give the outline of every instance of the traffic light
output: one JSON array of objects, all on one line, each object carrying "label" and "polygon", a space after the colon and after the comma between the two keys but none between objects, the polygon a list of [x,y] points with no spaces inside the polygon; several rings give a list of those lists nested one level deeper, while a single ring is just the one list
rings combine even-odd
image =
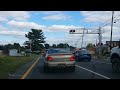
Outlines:
[{"label": "traffic light", "polygon": [[69,31],[71,32],[69,33],[75,33],[75,30],[73,29]]}]

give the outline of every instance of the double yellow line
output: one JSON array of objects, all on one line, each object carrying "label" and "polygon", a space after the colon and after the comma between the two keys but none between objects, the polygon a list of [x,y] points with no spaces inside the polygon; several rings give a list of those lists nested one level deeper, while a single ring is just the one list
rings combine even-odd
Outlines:
[{"label": "double yellow line", "polygon": [[32,69],[38,61],[40,58],[40,56],[35,62],[26,72],[20,79],[25,79]]}]

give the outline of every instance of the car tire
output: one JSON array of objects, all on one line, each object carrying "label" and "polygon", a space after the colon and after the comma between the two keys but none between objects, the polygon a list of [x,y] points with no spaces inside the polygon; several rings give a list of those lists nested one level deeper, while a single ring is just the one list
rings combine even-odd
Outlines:
[{"label": "car tire", "polygon": [[120,61],[118,57],[114,57],[111,59],[112,63],[112,68],[114,72],[119,73],[120,73]]}]

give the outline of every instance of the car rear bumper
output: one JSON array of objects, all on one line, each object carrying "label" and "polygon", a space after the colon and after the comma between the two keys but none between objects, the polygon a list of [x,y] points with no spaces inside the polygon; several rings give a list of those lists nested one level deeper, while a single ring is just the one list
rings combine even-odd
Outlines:
[{"label": "car rear bumper", "polygon": [[75,61],[71,62],[64,62],[66,63],[60,62],[46,62],[45,64],[49,67],[74,67],[75,65]]}]

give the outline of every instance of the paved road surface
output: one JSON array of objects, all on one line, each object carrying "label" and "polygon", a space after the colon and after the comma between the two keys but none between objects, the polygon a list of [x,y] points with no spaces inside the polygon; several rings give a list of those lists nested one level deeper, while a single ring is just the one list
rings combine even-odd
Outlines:
[{"label": "paved road surface", "polygon": [[52,70],[52,72],[45,73],[43,70],[43,62],[42,58],[41,58],[36,65],[29,74],[26,78],[27,79],[120,79],[120,74],[116,74],[116,73],[112,71],[111,65],[112,64],[108,62],[98,61],[94,60],[94,59],[90,62],[84,61],[76,62],[76,70],[77,71],[73,72],[66,70],[60,70],[56,69]]}]

